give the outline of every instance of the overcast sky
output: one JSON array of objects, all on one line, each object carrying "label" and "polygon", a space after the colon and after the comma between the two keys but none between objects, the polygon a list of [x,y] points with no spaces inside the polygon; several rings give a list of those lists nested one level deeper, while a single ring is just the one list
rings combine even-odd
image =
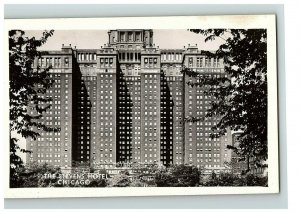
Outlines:
[{"label": "overcast sky", "polygon": [[[39,50],[58,50],[61,48],[62,44],[75,46],[79,49],[98,49],[102,46],[108,42],[108,30],[69,30],[67,31],[63,30],[55,31],[53,36],[49,38],[47,42]],[[206,50],[216,50],[220,44],[222,40],[217,40],[213,42],[209,42],[205,43],[202,35],[198,34],[185,30],[179,29],[181,30],[153,30],[154,32],[153,38],[155,46],[158,46],[162,49],[180,49],[189,44],[193,45],[198,44],[199,49]],[[43,31],[26,31],[25,35],[29,37],[36,36],[36,39],[40,37]]]}]

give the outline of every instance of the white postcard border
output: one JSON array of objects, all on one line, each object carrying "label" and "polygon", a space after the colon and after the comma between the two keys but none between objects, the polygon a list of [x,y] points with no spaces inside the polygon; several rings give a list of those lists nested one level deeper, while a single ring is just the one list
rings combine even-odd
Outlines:
[{"label": "white postcard border", "polygon": [[[10,29],[35,30],[53,29],[56,30],[88,30],[127,29],[131,28],[138,29],[188,29],[221,28],[246,28],[250,29],[267,28],[267,46],[268,88],[268,187],[181,187],[177,188],[173,187],[144,187],[140,188],[136,187],[122,188],[9,188],[9,127],[4,138],[8,138],[5,144],[4,154],[5,158],[4,165],[7,165],[4,175],[5,185],[5,198],[33,198],[56,197],[98,197],[131,196],[147,196],[170,195],[202,195],[225,194],[244,194],[279,193],[279,177],[278,144],[278,120],[277,77],[276,31],[276,24],[275,15],[225,15],[223,16],[185,16],[163,17],[129,17],[107,18],[101,18],[33,19],[9,19],[5,20],[5,27],[4,36]],[[4,68],[5,66],[4,78],[8,79],[9,72],[8,39],[4,40]],[[9,89],[9,80],[4,87]],[[8,104],[5,108],[9,114]],[[6,103],[9,103],[8,94]]]}]

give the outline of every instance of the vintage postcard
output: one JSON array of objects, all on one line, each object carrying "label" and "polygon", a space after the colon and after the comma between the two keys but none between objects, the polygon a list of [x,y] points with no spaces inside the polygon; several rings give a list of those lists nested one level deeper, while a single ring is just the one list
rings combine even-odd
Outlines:
[{"label": "vintage postcard", "polygon": [[9,127],[7,132],[5,153],[6,167],[4,172],[6,181],[5,196],[10,198],[128,196],[229,194],[279,193],[279,188],[276,45],[276,26],[275,15],[234,15],[228,16],[171,17],[88,18],[82,19],[30,19],[6,20],[5,31],[7,37],[5,49],[5,76],[7,80]]}]

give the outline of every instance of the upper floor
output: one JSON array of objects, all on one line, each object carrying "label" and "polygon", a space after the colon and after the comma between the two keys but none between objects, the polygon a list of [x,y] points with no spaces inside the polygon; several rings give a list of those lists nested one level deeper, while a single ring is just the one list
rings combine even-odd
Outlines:
[{"label": "upper floor", "polygon": [[119,65],[126,64],[130,65],[133,64],[139,67],[141,70],[146,69],[159,69],[169,67],[187,67],[196,71],[213,72],[224,72],[224,64],[223,59],[217,58],[210,58],[204,54],[204,51],[198,48],[197,45],[189,45],[181,49],[161,49],[153,44],[153,31],[151,30],[138,29],[132,30],[124,30],[112,30],[108,31],[109,40],[108,43],[98,49],[77,49],[76,46],[66,45],[63,44],[60,51],[43,51],[41,57],[35,60],[35,66],[46,67],[50,66],[54,69],[61,69],[72,68],[75,64],[81,67],[86,67],[98,69],[118,69]]}]

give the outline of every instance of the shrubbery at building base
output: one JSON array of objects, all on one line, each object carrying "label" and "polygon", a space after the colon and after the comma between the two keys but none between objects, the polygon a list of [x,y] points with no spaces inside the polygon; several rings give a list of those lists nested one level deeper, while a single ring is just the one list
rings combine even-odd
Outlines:
[{"label": "shrubbery at building base", "polygon": [[[63,180],[59,177],[63,176],[61,169],[47,164],[34,164],[29,167],[23,167],[19,169],[17,175],[11,182],[11,188],[56,187],[211,187],[234,186],[238,187],[241,186],[257,186],[268,187],[268,177],[250,174],[244,175],[238,175],[230,173],[222,173],[216,174],[214,171],[208,175],[203,172],[204,171],[194,166],[182,165],[173,165],[169,167],[163,167],[151,168],[151,173],[149,174],[144,172],[131,174],[127,171],[123,171],[118,174],[110,176],[106,174],[102,174],[109,178],[91,179],[77,179],[71,176],[68,180]],[[48,178],[44,174],[48,174],[52,178]],[[99,173],[91,173],[96,175]],[[76,172],[74,174],[79,171],[75,169]],[[100,172],[105,172],[104,170]]]}]

